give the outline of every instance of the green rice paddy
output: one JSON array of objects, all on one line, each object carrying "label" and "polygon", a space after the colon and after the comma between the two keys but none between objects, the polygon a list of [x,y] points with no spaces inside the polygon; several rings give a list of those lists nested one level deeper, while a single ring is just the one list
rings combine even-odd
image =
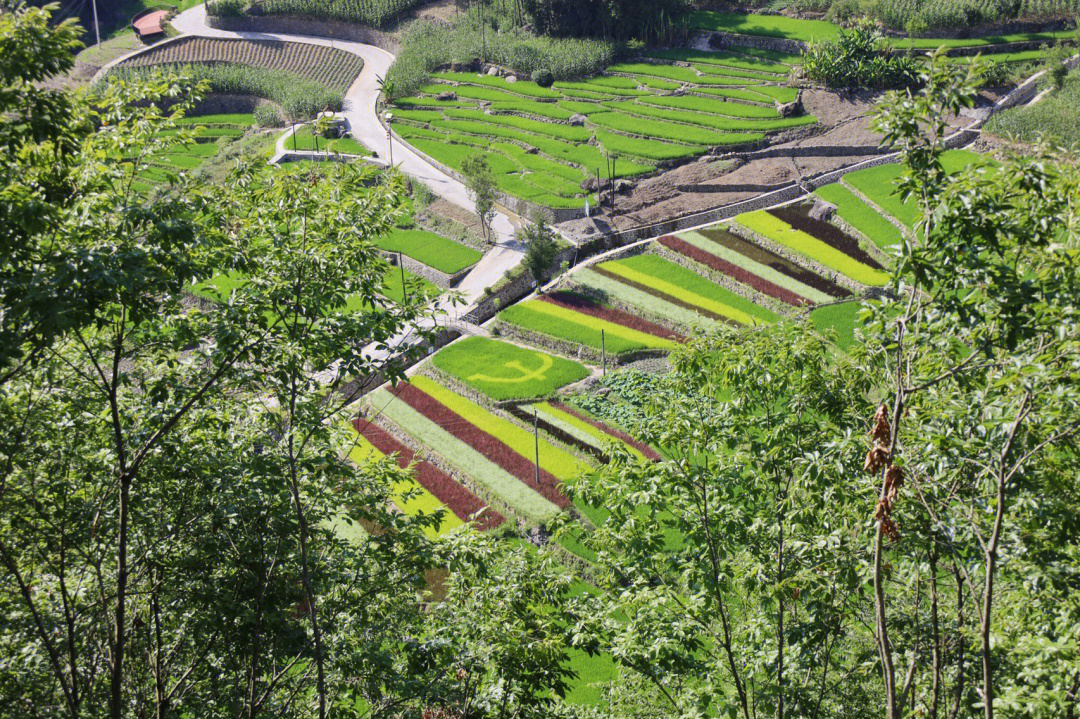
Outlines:
[{"label": "green rice paddy", "polygon": [[589,375],[589,370],[579,363],[536,350],[526,349],[510,343],[477,336],[453,343],[435,355],[432,361],[435,367],[496,401],[529,399],[549,396],[563,386],[581,380]]}]

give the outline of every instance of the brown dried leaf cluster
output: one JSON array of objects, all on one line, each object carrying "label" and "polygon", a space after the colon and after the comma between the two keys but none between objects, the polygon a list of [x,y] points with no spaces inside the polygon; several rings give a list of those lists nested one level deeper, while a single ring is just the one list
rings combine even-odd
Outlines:
[{"label": "brown dried leaf cluster", "polygon": [[891,437],[891,429],[888,418],[888,407],[882,403],[873,419],[873,427],[870,433],[875,443],[868,452],[864,464],[864,470],[872,474],[885,469],[883,492],[875,508],[874,519],[880,523],[882,530],[891,541],[899,540],[899,528],[892,515],[900,489],[904,483],[903,469],[892,464],[892,459],[889,448]]}]

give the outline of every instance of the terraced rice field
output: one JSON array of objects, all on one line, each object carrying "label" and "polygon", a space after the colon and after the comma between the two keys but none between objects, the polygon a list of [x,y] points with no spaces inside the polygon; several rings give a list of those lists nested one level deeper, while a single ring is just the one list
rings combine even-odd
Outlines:
[{"label": "terraced rice field", "polygon": [[[895,183],[904,170],[897,164],[887,164],[860,170],[844,175],[838,185],[830,185],[819,189],[818,194],[828,201],[830,196],[834,197],[844,219],[865,234],[872,232],[875,244],[893,244],[897,239],[886,230],[874,229],[869,225],[874,222],[868,218],[870,214],[891,219],[896,227],[912,229],[918,217],[918,210],[912,200],[905,201],[897,194]],[[951,150],[942,154],[941,161],[942,167],[947,174],[955,173],[975,163],[983,164],[992,171],[994,162],[968,150]],[[857,226],[860,221],[867,226],[865,232]],[[870,207],[869,212],[859,205]]]},{"label": "terraced rice field", "polygon": [[[814,41],[830,41],[838,39],[840,26],[828,21],[791,18],[781,15],[769,15],[698,11],[691,14],[690,24],[697,30],[709,32],[719,31],[731,34],[777,38],[806,43]],[[1040,59],[1044,54],[1039,50],[1014,50],[1018,43],[1049,43],[1075,41],[1080,33],[1073,29],[1045,32],[1022,32],[966,38],[923,37],[917,38],[892,38],[888,41],[895,49],[926,52],[943,47],[949,52],[976,49],[995,62],[1018,62]]]},{"label": "terraced rice field", "polygon": [[558,389],[587,377],[590,371],[580,363],[539,351],[483,337],[471,337],[452,344],[436,354],[432,361],[434,366],[456,380],[496,401],[532,399],[550,396]]},{"label": "terraced rice field", "polygon": [[740,51],[715,53],[686,51],[652,53],[643,61],[610,65],[604,75],[573,82],[557,82],[549,89],[528,81],[508,82],[506,78],[459,72],[438,72],[418,96],[396,100],[395,131],[417,149],[451,168],[459,169],[466,158],[483,150],[493,168],[500,189],[506,194],[550,208],[583,208],[589,195],[582,184],[598,172],[607,177],[607,155],[617,155],[615,174],[619,179],[656,173],[658,166],[686,161],[717,148],[747,147],[763,141],[770,133],[816,123],[814,116],[781,117],[775,104],[794,100],[798,92],[785,84],[791,67],[787,63]]},{"label": "terraced rice field", "polygon": [[387,235],[378,239],[375,244],[381,249],[390,252],[399,252],[419,262],[446,274],[453,275],[476,264],[483,256],[481,252],[429,231],[421,229],[396,229]]},{"label": "terraced rice field", "polygon": [[255,40],[185,36],[156,47],[122,63],[122,67],[146,67],[167,64],[237,64],[287,72],[339,92],[345,92],[360,73],[364,63],[357,55],[325,46],[274,40]]},{"label": "terraced rice field", "polygon": [[226,144],[241,137],[255,125],[254,115],[248,113],[194,115],[181,119],[180,124],[189,127],[195,127],[195,142],[149,158],[149,166],[138,175],[135,185],[136,191],[149,192],[156,187],[168,184],[170,175],[197,169],[210,159],[216,157]]}]

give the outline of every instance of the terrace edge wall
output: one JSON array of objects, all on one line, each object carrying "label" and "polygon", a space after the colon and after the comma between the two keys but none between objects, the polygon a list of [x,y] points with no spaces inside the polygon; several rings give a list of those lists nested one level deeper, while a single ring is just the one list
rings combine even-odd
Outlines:
[{"label": "terrace edge wall", "polygon": [[400,44],[394,36],[376,29],[361,25],[289,15],[230,17],[220,17],[207,14],[207,25],[216,29],[237,32],[250,32],[292,35],[304,35],[345,40],[374,46],[396,55],[400,49]]}]

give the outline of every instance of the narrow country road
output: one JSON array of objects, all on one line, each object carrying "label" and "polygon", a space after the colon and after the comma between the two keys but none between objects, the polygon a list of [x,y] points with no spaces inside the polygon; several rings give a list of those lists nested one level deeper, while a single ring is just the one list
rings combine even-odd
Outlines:
[{"label": "narrow country road", "polygon": [[[391,156],[390,143],[376,113],[379,94],[379,78],[383,78],[395,58],[392,54],[373,45],[313,36],[275,33],[221,31],[208,25],[205,5],[198,5],[179,14],[171,20],[171,25],[182,35],[262,40],[271,39],[334,47],[357,55],[365,61],[362,72],[345,94],[342,113],[348,121],[353,136],[385,160]],[[483,295],[483,290],[494,284],[509,270],[519,264],[523,256],[523,247],[515,238],[515,228],[508,217],[500,211],[492,222],[497,242],[459,285],[458,289],[465,300],[465,306],[453,308],[446,302],[439,309],[456,319],[461,310],[470,306]],[[427,185],[438,196],[470,212],[475,212],[475,207],[462,183],[425,161],[410,148],[394,139],[392,153],[394,163],[403,173]]]}]

